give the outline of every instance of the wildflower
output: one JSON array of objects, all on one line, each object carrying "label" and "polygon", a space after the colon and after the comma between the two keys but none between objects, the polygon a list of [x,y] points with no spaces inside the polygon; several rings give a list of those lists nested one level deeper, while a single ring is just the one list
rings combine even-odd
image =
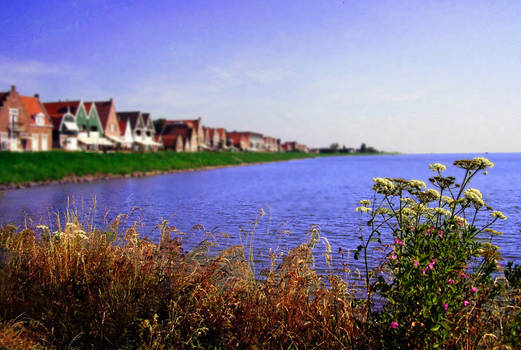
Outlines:
[{"label": "wildflower", "polygon": [[391,258],[392,260],[396,260],[397,259],[397,255],[396,254],[392,254]]},{"label": "wildflower", "polygon": [[417,189],[426,188],[426,185],[424,181],[418,180],[410,180],[409,183],[410,186]]},{"label": "wildflower", "polygon": [[447,168],[446,166],[440,163],[433,163],[435,164],[430,164],[429,167],[432,171],[437,172],[445,171]]},{"label": "wildflower", "polygon": [[392,181],[388,179],[384,178],[373,178],[373,182],[375,182],[374,186],[373,184],[373,189],[378,193],[386,195],[386,194],[390,194],[394,188],[394,185]]},{"label": "wildflower", "polygon": [[468,276],[463,272],[461,272],[460,275],[462,278],[466,278]]},{"label": "wildflower", "polygon": [[464,191],[464,193],[466,198],[472,202],[476,208],[479,208],[485,205],[485,204],[482,198],[482,194],[478,189],[470,188]]},{"label": "wildflower", "polygon": [[437,199],[441,197],[440,193],[437,190],[433,189],[428,189],[427,192],[432,196],[437,198]]},{"label": "wildflower", "polygon": [[448,284],[450,285],[454,284],[455,281],[451,278],[448,280]]},{"label": "wildflower", "polygon": [[395,244],[399,246],[403,246],[404,242],[398,238],[395,238],[394,241]]},{"label": "wildflower", "polygon": [[489,214],[494,218],[499,218],[503,220],[505,220],[508,218],[500,211],[493,211],[493,212]]},{"label": "wildflower", "polygon": [[443,238],[443,235],[444,231],[443,230],[439,230],[438,232],[438,236],[441,238]]},{"label": "wildflower", "polygon": [[426,273],[426,268],[423,268],[422,270],[422,274],[425,275]]},{"label": "wildflower", "polygon": [[415,205],[416,203],[412,198],[406,197],[404,197],[399,200],[407,205]]},{"label": "wildflower", "polygon": [[464,306],[468,306],[469,304],[470,303],[466,300],[463,301]]},{"label": "wildflower", "polygon": [[448,303],[445,303],[444,306],[444,307],[445,312],[448,308]]},{"label": "wildflower", "polygon": [[360,211],[361,212],[368,212],[372,210],[373,209],[363,206],[359,206],[361,207],[357,207],[355,210],[356,212]]},{"label": "wildflower", "polygon": [[488,158],[480,157],[475,157],[474,159],[473,157],[473,162],[483,169],[490,167],[490,168],[494,167],[494,163],[487,159]]},{"label": "wildflower", "polygon": [[476,293],[478,290],[478,288],[474,286],[471,288],[471,293]]},{"label": "wildflower", "polygon": [[431,271],[432,269],[433,271],[434,265],[436,262],[436,260],[432,260],[428,265],[428,267]]},{"label": "wildflower", "polygon": [[370,200],[364,199],[365,200],[360,200],[360,202],[359,203],[364,206],[370,206],[371,204]]},{"label": "wildflower", "polygon": [[501,267],[501,263],[499,262],[497,262],[497,269],[499,270]]},{"label": "wildflower", "polygon": [[379,208],[374,212],[378,215],[378,214],[381,215],[390,215],[394,213],[389,209],[384,207],[381,207]]},{"label": "wildflower", "polygon": [[394,329],[398,328],[399,324],[398,322],[394,321],[395,322],[391,322],[390,327],[390,328]]},{"label": "wildflower", "polygon": [[448,210],[440,207],[435,207],[437,208],[433,208],[433,211],[437,214],[446,216],[450,216],[451,214],[452,213]]},{"label": "wildflower", "polygon": [[417,259],[414,259],[413,265],[415,266],[413,267],[418,267],[419,264]]},{"label": "wildflower", "polygon": [[429,235],[431,232],[431,228],[429,228],[426,230],[426,234]]},{"label": "wildflower", "polygon": [[448,204],[450,205],[450,204],[454,202],[454,200],[450,197],[446,196],[442,196],[442,201],[443,201]]}]

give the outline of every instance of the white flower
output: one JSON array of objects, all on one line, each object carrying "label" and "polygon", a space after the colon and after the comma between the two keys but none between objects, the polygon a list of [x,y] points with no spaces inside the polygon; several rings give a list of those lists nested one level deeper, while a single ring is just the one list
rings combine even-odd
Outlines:
[{"label": "white flower", "polygon": [[452,215],[450,214],[452,213],[448,210],[440,207],[435,207],[437,208],[433,208],[433,211],[437,214],[448,216]]},{"label": "white flower", "polygon": [[464,191],[465,196],[468,200],[472,201],[476,208],[478,208],[484,206],[485,204],[482,198],[482,193],[477,189],[474,188],[470,188]]},{"label": "white flower", "polygon": [[450,197],[446,196],[442,196],[442,201],[443,201],[448,204],[450,205],[450,204],[455,201]]},{"label": "white flower", "polygon": [[414,187],[419,189],[423,187],[424,189],[426,186],[426,185],[424,181],[418,180],[410,180],[409,183],[410,186]]},{"label": "white flower", "polygon": [[370,206],[371,204],[370,200],[364,199],[365,200],[360,200],[360,202],[359,203],[364,206]]},{"label": "white flower", "polygon": [[490,167],[490,168],[494,167],[494,163],[487,159],[488,158],[480,157],[475,157],[474,159],[473,157],[473,162],[477,164],[482,168],[486,168]]},{"label": "white flower", "polygon": [[364,206],[360,206],[362,207],[357,207],[355,210],[357,213],[358,211],[362,212],[367,212],[371,211],[371,208],[366,207]]},{"label": "white flower", "polygon": [[431,195],[437,197],[435,198],[440,198],[441,195],[440,194],[437,190],[432,189],[428,189],[427,192]]},{"label": "white flower", "polygon": [[445,171],[447,168],[446,166],[440,163],[433,163],[435,164],[430,164],[429,167],[432,171],[437,172]]},{"label": "white flower", "polygon": [[503,220],[505,220],[508,218],[500,211],[493,211],[490,215],[494,218],[499,218]]}]

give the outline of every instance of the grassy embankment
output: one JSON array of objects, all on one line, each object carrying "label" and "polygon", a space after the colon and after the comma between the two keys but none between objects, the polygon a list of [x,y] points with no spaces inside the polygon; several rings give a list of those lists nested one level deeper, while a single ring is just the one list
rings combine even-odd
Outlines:
[{"label": "grassy embankment", "polygon": [[38,182],[49,180],[59,180],[69,176],[80,176],[102,174],[108,175],[112,174],[117,175],[130,174],[136,172],[165,171],[194,169],[211,166],[220,166],[279,161],[314,157],[316,155],[300,153],[260,153],[216,152],[177,153],[168,151],[149,153],[94,153],[52,151],[50,152],[23,153],[7,152],[0,152],[0,184]]}]

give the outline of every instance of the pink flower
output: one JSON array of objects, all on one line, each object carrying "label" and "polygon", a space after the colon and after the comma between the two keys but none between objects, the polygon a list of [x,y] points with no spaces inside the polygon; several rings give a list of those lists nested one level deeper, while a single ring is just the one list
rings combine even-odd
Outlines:
[{"label": "pink flower", "polygon": [[418,263],[419,264],[417,259],[414,259],[414,264],[413,262],[414,267],[418,267]]},{"label": "pink flower", "polygon": [[443,230],[439,230],[438,233],[438,235],[441,239],[443,236],[444,231]]},{"label": "pink flower", "polygon": [[445,303],[444,306],[444,307],[445,312],[448,308],[448,303]]},{"label": "pink flower", "polygon": [[469,304],[470,303],[466,300],[463,301],[464,306],[468,306]]},{"label": "pink flower", "polygon": [[431,232],[431,230],[429,227],[426,231],[426,233],[428,236]]},{"label": "pink flower", "polygon": [[451,278],[448,280],[448,284],[450,285],[454,284],[455,281]]},{"label": "pink flower", "polygon": [[458,226],[461,226],[463,224],[461,223],[463,222],[459,221],[457,222]]},{"label": "pink flower", "polygon": [[390,328],[394,329],[398,328],[399,324],[398,322],[394,321],[395,322],[391,322],[390,327]]},{"label": "pink flower", "polygon": [[500,269],[501,267],[501,263],[499,262],[497,262],[497,269]]},{"label": "pink flower", "polygon": [[478,291],[478,288],[474,286],[471,288],[471,292],[474,293]]},{"label": "pink flower", "polygon": [[397,255],[396,254],[392,254],[391,258],[392,260],[396,260],[397,259]]},{"label": "pink flower", "polygon": [[428,268],[431,270],[433,270],[435,262],[437,261],[435,260],[431,261],[428,265]]},{"label": "pink flower", "polygon": [[425,275],[426,273],[426,269],[425,267],[422,271],[422,274]]},{"label": "pink flower", "polygon": [[463,272],[461,272],[460,275],[462,278],[466,278],[468,276]]},{"label": "pink flower", "polygon": [[395,238],[394,241],[395,244],[399,246],[403,246],[404,242],[398,238]]}]

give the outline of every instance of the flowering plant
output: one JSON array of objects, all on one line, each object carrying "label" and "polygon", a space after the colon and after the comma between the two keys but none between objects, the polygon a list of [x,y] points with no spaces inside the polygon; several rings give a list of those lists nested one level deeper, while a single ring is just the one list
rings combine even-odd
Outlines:
[{"label": "flowering plant", "polygon": [[[441,175],[447,169],[445,165],[437,163],[429,165],[435,175],[429,179],[434,188],[428,188],[425,182],[418,180],[375,178],[373,187],[374,193],[373,201],[364,200],[360,210],[362,217],[368,214],[369,220],[363,221],[360,230],[361,244],[355,253],[355,259],[362,253],[365,261],[368,305],[371,306],[373,297],[376,293],[381,301],[381,311],[374,313],[375,322],[385,326],[377,329],[386,329],[386,336],[381,336],[382,342],[391,342],[385,345],[402,344],[405,338],[411,347],[427,347],[447,345],[447,339],[457,339],[456,333],[466,334],[465,328],[469,318],[477,317],[474,311],[495,292],[491,276],[499,267],[500,256],[497,247],[479,238],[485,233],[492,235],[500,233],[489,228],[497,219],[507,219],[500,211],[495,211],[485,203],[482,193],[476,189],[467,187],[470,181],[476,174],[494,166],[488,159],[480,158],[454,161],[455,166],[464,169],[465,173],[460,184],[456,184],[456,178]],[[374,241],[382,243],[381,236],[386,229],[392,234],[392,243],[383,246],[387,249],[384,261],[377,271],[369,271],[367,260],[369,244]],[[478,228],[476,224],[479,214],[489,212],[489,219]]]}]

